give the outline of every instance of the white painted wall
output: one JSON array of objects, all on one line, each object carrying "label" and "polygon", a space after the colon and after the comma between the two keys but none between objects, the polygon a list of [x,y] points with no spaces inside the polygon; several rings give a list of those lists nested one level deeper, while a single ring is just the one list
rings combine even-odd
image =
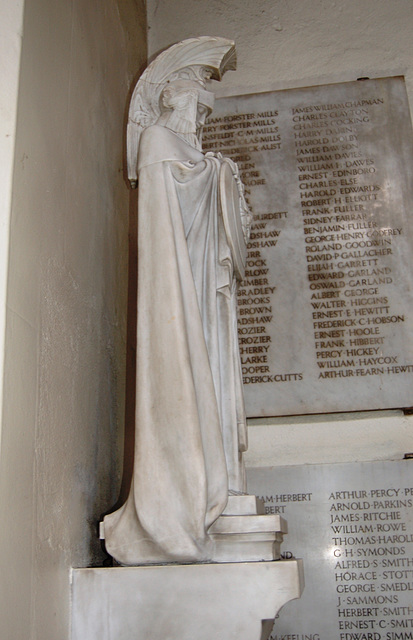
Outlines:
[{"label": "white painted wall", "polygon": [[[101,514],[116,501],[119,488],[123,431],[129,194],[123,178],[123,130],[125,102],[133,77],[146,59],[146,26],[142,0],[25,0],[17,115],[16,108],[21,2],[2,2],[0,23],[8,38],[0,43],[0,50],[13,48],[3,59],[9,96],[5,97],[6,135],[12,136],[17,121],[15,150],[12,139],[7,145],[0,186],[6,197],[0,220],[1,273],[3,279],[8,254],[4,381],[0,469],[0,638],[7,640],[69,640],[70,567],[101,563],[103,557],[95,530]],[[0,317],[4,310],[4,298],[0,282]]]},{"label": "white painted wall", "polygon": [[148,53],[150,58],[161,49],[184,38],[202,35],[214,35],[234,39],[237,47],[238,72],[226,74],[221,93],[240,88],[247,92],[264,87],[280,89],[354,80],[361,76],[378,77],[402,74],[406,75],[411,105],[413,101],[413,45],[411,35],[413,16],[411,0],[347,0],[340,2],[331,0],[147,0],[148,28]]},{"label": "white painted wall", "polygon": [[[227,74],[221,85],[215,86],[218,96],[272,89],[283,89],[355,80],[359,77],[380,77],[405,74],[410,103],[413,104],[413,6],[411,0],[347,0],[343,2],[327,0],[167,0],[147,0],[149,58],[176,41],[199,35],[213,35],[234,39],[237,47],[238,72]],[[250,444],[246,459],[248,466],[283,465],[382,459],[396,459],[413,450],[412,419],[397,411],[321,416],[308,416],[271,420],[252,420],[249,432]]]},{"label": "white painted wall", "polygon": [[[13,164],[15,143],[18,85],[20,62],[22,25],[23,21],[23,0],[12,2],[8,0],[0,0],[0,103],[0,192],[2,196],[0,200],[0,382],[3,379],[5,320],[7,282],[7,275],[10,215],[11,208]],[[3,384],[0,384],[0,416],[2,411]],[[0,451],[1,449],[1,425],[0,427]]]}]

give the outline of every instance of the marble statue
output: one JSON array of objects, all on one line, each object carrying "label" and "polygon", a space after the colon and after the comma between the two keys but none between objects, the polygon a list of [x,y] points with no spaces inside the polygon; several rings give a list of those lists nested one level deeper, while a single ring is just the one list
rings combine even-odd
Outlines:
[{"label": "marble statue", "polygon": [[201,145],[202,127],[213,106],[214,95],[206,89],[208,79],[220,80],[226,70],[235,68],[235,48],[231,41],[221,38],[200,37],[184,41],[166,50],[151,63],[137,84],[131,100],[127,135],[129,178],[133,188],[139,181],[138,226],[138,295],[136,425],[134,471],[129,497],[122,507],[104,518],[105,543],[107,550],[120,564],[131,565],[172,562],[205,562],[211,559],[209,528],[225,509],[229,495],[243,495],[246,490],[242,453],[248,447],[237,332],[236,307],[237,282],[242,278],[250,219],[236,165],[219,154],[203,153]]}]

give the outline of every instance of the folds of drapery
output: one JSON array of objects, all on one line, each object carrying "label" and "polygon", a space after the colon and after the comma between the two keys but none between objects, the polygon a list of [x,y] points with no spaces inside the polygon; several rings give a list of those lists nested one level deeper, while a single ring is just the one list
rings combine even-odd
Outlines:
[{"label": "folds of drapery", "polygon": [[[141,167],[139,175],[137,369],[135,457],[132,485],[128,499],[121,509],[105,517],[105,538],[107,551],[121,564],[205,561],[209,559],[208,528],[223,511],[229,491],[243,491],[244,481],[240,452],[244,447],[245,422],[236,331],[235,286],[231,257],[219,211],[218,181],[220,162],[217,158],[190,158],[192,149],[180,140],[178,146],[182,159],[157,160]],[[147,130],[146,143],[155,148],[160,135],[175,145],[172,155],[176,154],[176,135],[157,126]]]}]

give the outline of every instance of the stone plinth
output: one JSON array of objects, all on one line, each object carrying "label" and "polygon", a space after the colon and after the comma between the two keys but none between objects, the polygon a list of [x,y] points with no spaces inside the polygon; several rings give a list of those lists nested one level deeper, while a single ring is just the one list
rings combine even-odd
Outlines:
[{"label": "stone plinth", "polygon": [[223,515],[218,518],[208,530],[213,544],[212,561],[217,562],[251,562],[280,560],[280,546],[283,540],[283,536],[288,530],[286,521],[278,515]]},{"label": "stone plinth", "polygon": [[79,569],[73,570],[72,617],[72,640],[212,640],[266,640],[271,632],[272,622],[281,607],[289,601],[300,597],[303,587],[302,565],[300,560],[234,563]]},{"label": "stone plinth", "polygon": [[[228,500],[224,513],[208,528],[208,534],[211,541],[210,555],[207,562],[216,562],[233,563],[271,561],[280,559],[280,546],[283,540],[283,536],[288,530],[287,523],[280,515],[264,515],[264,503],[254,495],[228,496]],[[101,521],[100,526],[100,539],[105,540],[105,521]]]}]

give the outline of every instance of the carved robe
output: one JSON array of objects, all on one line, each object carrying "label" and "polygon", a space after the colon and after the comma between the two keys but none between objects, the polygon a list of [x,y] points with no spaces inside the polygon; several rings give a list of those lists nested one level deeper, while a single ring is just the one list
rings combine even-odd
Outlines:
[{"label": "carved robe", "polygon": [[121,509],[105,517],[105,538],[107,551],[121,563],[129,565],[165,562],[193,562],[209,560],[208,528],[224,510],[229,492],[242,492],[246,489],[240,451],[246,450],[246,431],[236,323],[236,284],[233,272],[233,264],[220,213],[219,190],[220,159],[206,157],[167,128],[155,124],[144,131],[140,139],[139,158],[137,378],[135,455],[133,480],[128,500]]}]

